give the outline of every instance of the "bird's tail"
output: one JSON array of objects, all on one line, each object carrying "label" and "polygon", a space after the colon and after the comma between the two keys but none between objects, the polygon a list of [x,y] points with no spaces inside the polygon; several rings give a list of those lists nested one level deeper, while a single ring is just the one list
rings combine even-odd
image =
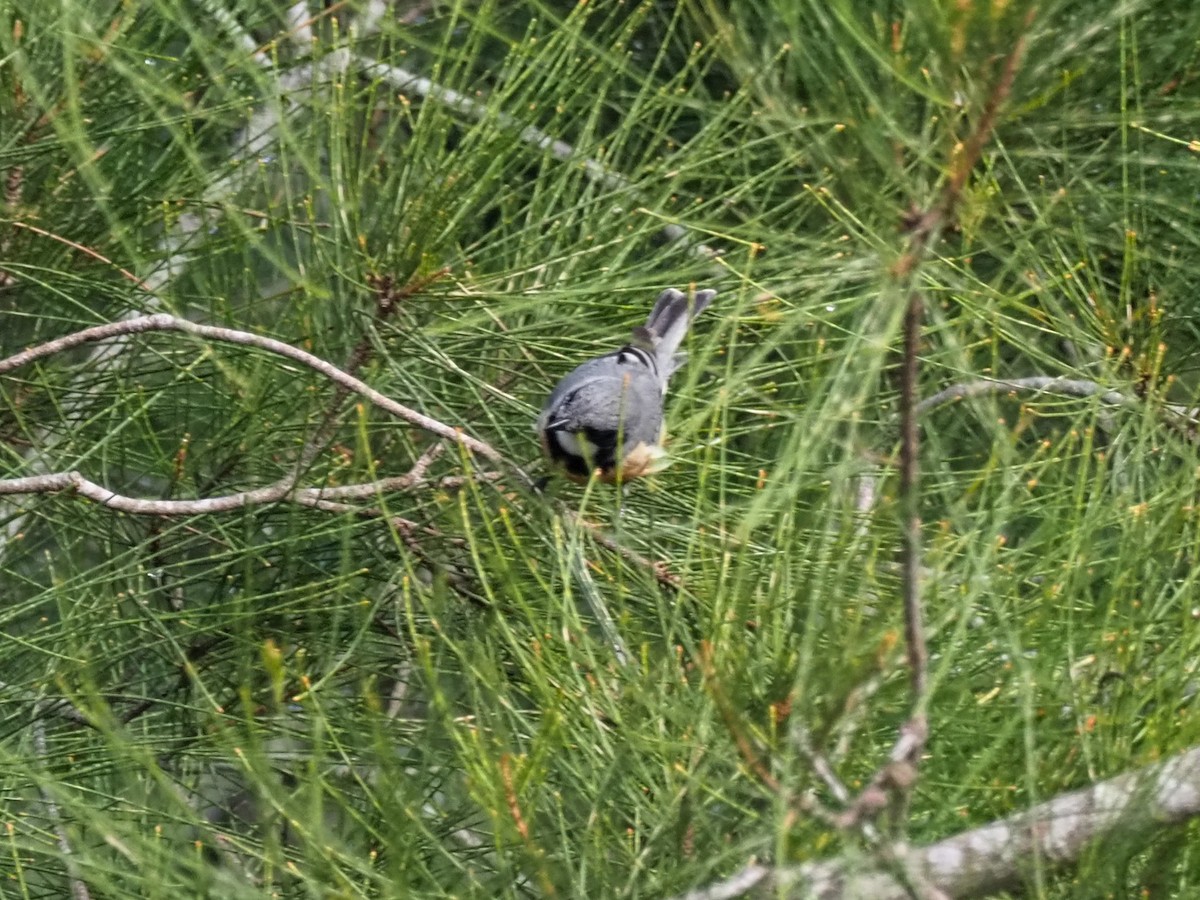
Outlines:
[{"label": "bird's tail", "polygon": [[679,365],[676,354],[684,339],[692,320],[708,306],[718,292],[710,289],[696,292],[693,298],[676,289],[667,289],[660,294],[643,328],[635,330],[635,341],[651,350],[654,354],[658,370],[664,382]]}]

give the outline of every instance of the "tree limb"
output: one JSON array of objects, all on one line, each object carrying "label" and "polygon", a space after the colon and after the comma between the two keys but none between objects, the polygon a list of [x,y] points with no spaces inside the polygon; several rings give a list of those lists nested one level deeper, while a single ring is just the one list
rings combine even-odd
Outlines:
[{"label": "tree limb", "polygon": [[[1162,762],[1067,793],[1022,812],[924,847],[894,849],[901,865],[913,878],[952,898],[971,898],[1020,887],[1036,859],[1049,868],[1064,868],[1100,845],[1137,841],[1139,845],[1158,829],[1181,824],[1200,815],[1200,747],[1194,747]],[[772,870],[756,862],[724,881],[686,894],[679,900],[731,900],[758,890],[773,896],[811,900],[837,900],[868,897],[874,900],[911,900],[909,889],[894,874],[859,856],[849,854],[835,859]]]},{"label": "tree limb", "polygon": [[158,331],[182,332],[209,340],[229,343],[261,349],[295,361],[321,374],[334,383],[367,399],[381,409],[428,432],[458,444],[512,471],[528,487],[533,487],[530,478],[490,445],[455,428],[398,403],[330,363],[310,353],[275,339],[229,328],[199,324],[168,314],[161,313],[91,327],[33,347],[0,361],[0,375],[40,359],[66,351],[86,343],[101,341],[117,336]]}]

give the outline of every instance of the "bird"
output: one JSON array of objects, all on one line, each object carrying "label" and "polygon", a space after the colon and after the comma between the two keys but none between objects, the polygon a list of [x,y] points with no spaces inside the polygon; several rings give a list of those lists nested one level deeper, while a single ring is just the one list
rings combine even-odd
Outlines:
[{"label": "bird", "polygon": [[664,400],[670,376],[685,362],[686,354],[677,353],[693,320],[709,305],[718,292],[712,289],[696,291],[692,296],[672,288],[660,293],[644,325],[634,328],[630,339],[622,348],[582,363],[560,381],[551,392],[539,416],[536,425],[543,452],[551,464],[576,483],[585,483],[594,475],[606,483],[622,483],[661,471],[667,463],[667,452],[662,448]]}]

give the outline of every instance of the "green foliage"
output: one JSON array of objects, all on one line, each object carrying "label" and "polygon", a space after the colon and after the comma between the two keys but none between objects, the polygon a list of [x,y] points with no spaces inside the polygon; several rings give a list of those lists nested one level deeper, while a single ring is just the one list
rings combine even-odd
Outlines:
[{"label": "green foliage", "polygon": [[[1199,612],[1195,436],[1164,424],[1167,404],[1188,404],[1197,387],[1200,7],[1156,2],[559,2],[535,0],[294,6],[252,0],[0,3],[0,272],[0,357],[88,326],[156,311],[273,336],[345,367],[391,398],[487,441],[514,462],[540,472],[531,422],[553,382],[584,358],[617,346],[664,286],[713,285],[722,293],[697,325],[668,403],[673,468],[626,493],[554,483],[547,498],[502,481],[441,482],[484,466],[451,447],[431,464],[428,484],[362,501],[370,516],[279,503],[173,518],[126,515],[67,494],[7,496],[1,510],[0,897],[59,897],[73,873],[98,897],[665,896],[716,880],[754,857],[793,862],[832,855],[851,839],[795,808],[806,789],[831,802],[799,747],[803,731],[854,791],[877,769],[909,709],[897,575],[895,380],[902,299],[890,274],[907,244],[903,222],[934,202],[997,99],[1005,100],[954,220],[917,273],[928,311],[921,374],[925,397],[950,384],[1041,375],[1087,379],[1137,399],[1124,407],[1046,393],[983,394],[935,408],[923,417],[924,585],[932,658],[931,736],[907,836],[926,843],[1194,744]],[[151,333],[71,351],[0,377],[0,478],[75,470],[121,494],[154,499],[210,498],[267,485],[302,467],[301,486],[343,486],[406,473],[433,439],[335,391],[318,375],[263,351]],[[1067,877],[1031,868],[1036,897],[1192,896],[1200,873],[1187,841],[1175,835],[1097,855]],[[606,607],[630,656],[622,666],[595,604]],[[380,276],[397,288],[394,313],[378,312]],[[667,588],[638,557],[664,562],[680,586]],[[1025,54],[1006,90],[1005,63],[1022,40]]]}]

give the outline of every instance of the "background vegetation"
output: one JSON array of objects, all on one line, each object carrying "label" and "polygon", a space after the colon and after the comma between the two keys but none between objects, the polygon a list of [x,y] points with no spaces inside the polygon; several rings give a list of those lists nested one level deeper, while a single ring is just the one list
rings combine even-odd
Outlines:
[{"label": "background vegetation", "polygon": [[[64,352],[0,378],[0,477],[75,470],[125,496],[200,499],[268,485],[297,471],[301,487],[348,485],[404,474],[428,451],[426,478],[336,511],[283,502],[173,518],[125,514],[62,492],[5,497],[0,552],[0,897],[100,896],[666,896],[710,883],[754,858],[791,862],[862,850],[853,835],[797,809],[805,790],[836,806],[808,758],[815,747],[854,792],[877,770],[909,709],[898,600],[895,379],[902,300],[889,273],[905,249],[905,221],[934,201],[1022,40],[1025,52],[991,139],[947,229],[919,273],[927,309],[921,394],[989,378],[1068,377],[1122,392],[1129,404],[1039,391],[978,394],[924,413],[925,606],[931,651],[930,742],[906,822],[909,840],[925,843],[1199,743],[1196,437],[1163,423],[1166,404],[1191,404],[1197,381],[1200,217],[1200,5],[1160,2],[855,0],[341,3],[0,0],[0,356],[99,323],[156,311],[275,337],[349,369],[385,395],[492,444],[508,459],[541,475],[531,423],[552,383],[582,359],[616,346],[664,286],[716,286],[722,293],[695,330],[669,406],[673,468],[625,493],[554,482],[544,498],[512,478],[445,481],[495,467],[394,418],[276,355],[177,334],[150,334]],[[1097,854],[1064,876],[1031,865],[1028,890],[1040,897],[1194,897],[1200,870],[1190,827]]]}]

